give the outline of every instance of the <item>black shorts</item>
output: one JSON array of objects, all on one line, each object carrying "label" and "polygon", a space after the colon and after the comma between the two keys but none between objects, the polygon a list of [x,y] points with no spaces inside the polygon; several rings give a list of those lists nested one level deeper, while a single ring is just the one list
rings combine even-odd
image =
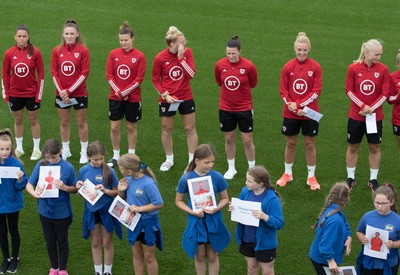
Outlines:
[{"label": "black shorts", "polygon": [[313,120],[292,119],[288,118],[284,118],[283,123],[282,130],[282,134],[286,136],[294,136],[299,134],[300,133],[300,129],[301,127],[303,137],[304,136],[308,136],[313,137],[318,135],[319,123]]},{"label": "black shorts", "polygon": [[[139,234],[136,240],[136,241],[140,241],[142,244],[147,245],[146,241],[145,240],[145,234],[146,233],[143,232],[139,233]],[[155,243],[157,244],[159,242],[160,236],[158,229],[157,231],[154,231],[156,239]]]},{"label": "black shorts", "polygon": [[255,259],[259,262],[265,263],[272,262],[276,257],[276,248],[267,250],[254,250],[254,249],[256,245],[255,243],[249,243],[242,241],[240,246],[239,249],[240,254],[241,254],[246,257],[257,258]]},{"label": "black shorts", "polygon": [[400,126],[398,125],[394,125],[393,123],[393,134],[397,136],[400,136]]},{"label": "black shorts", "polygon": [[127,121],[134,123],[141,119],[142,112],[141,103],[142,102],[133,102],[123,101],[109,100],[109,120],[114,121],[122,120],[125,117]]},{"label": "black shorts", "polygon": [[365,133],[368,143],[373,144],[381,144],[382,136],[383,121],[377,121],[377,133],[373,134],[367,134],[366,129],[366,123],[363,121],[358,121],[350,118],[348,119],[347,132],[347,142],[350,144],[360,144]]},{"label": "black shorts", "polygon": [[98,211],[97,211],[93,213],[94,215],[94,220],[95,224],[102,224],[102,221],[100,215]]},{"label": "black shorts", "polygon": [[[72,106],[73,106],[74,110],[78,110],[88,108],[88,98],[87,96],[83,97],[75,97],[76,101],[77,99],[78,104],[68,106],[63,108],[61,108],[58,104],[59,101],[62,101],[60,96],[56,96],[55,105],[56,108],[63,109],[68,109]],[[72,98],[71,96],[70,99]]]},{"label": "black shorts", "polygon": [[[195,104],[193,99],[191,99],[180,103],[178,110],[181,115],[185,115],[190,114],[195,112]],[[159,116],[162,117],[170,117],[175,115],[176,113],[176,111],[168,111],[171,104],[167,103],[160,102],[159,105]]]},{"label": "black shorts", "polygon": [[10,95],[9,100],[9,104],[11,111],[19,111],[23,109],[25,106],[28,111],[35,111],[39,109],[40,109],[40,103],[35,102],[35,97],[22,98],[20,97],[11,97]]},{"label": "black shorts", "polygon": [[249,133],[253,131],[253,117],[254,115],[253,110],[246,111],[242,112],[232,112],[221,110],[219,110],[220,130],[223,132],[230,132],[236,129],[237,125],[239,126],[239,130],[244,133]]}]

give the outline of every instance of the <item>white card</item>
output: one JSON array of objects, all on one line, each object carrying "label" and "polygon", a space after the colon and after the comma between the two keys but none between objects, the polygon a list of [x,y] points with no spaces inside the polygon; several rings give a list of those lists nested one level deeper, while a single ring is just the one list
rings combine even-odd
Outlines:
[{"label": "white card", "polygon": [[231,213],[231,220],[234,221],[247,225],[254,226],[258,227],[259,225],[260,219],[256,218],[252,214],[254,210],[261,210],[261,202],[246,201],[238,199],[239,198],[232,198],[231,203],[231,204],[234,208],[234,209]]},{"label": "white card", "polygon": [[377,133],[376,115],[376,113],[371,113],[373,114],[367,114],[366,117],[366,128],[367,134],[373,134]]},{"label": "white card", "polygon": [[58,105],[62,108],[69,106],[78,104],[77,100],[74,98],[70,98],[70,103],[67,103],[69,104],[63,102],[62,100],[58,100],[56,101]]},{"label": "white card", "polygon": [[174,100],[174,103],[171,103],[169,108],[168,110],[169,112],[174,111],[176,111],[178,108],[181,102],[185,101],[183,100]]},{"label": "white card", "polygon": [[315,121],[319,122],[320,120],[323,116],[322,114],[314,110],[309,108],[310,107],[305,106],[303,109],[303,111],[306,115],[309,118]]}]

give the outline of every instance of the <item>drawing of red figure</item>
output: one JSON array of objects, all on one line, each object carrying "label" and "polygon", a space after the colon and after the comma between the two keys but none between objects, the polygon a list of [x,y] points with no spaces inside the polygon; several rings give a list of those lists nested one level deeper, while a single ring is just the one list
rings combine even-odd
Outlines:
[{"label": "drawing of red figure", "polygon": [[88,196],[91,201],[94,201],[96,198],[97,197],[94,191],[89,188],[85,187],[84,186],[83,192]]},{"label": "drawing of red figure", "polygon": [[198,184],[198,190],[196,191],[196,195],[203,194],[203,193],[207,193],[210,191],[206,189],[205,190],[203,181],[199,181]]},{"label": "drawing of red figure", "polygon": [[124,205],[120,205],[117,203],[114,208],[114,210],[120,215],[116,215],[119,217],[121,216],[125,208]]},{"label": "drawing of red figure", "polygon": [[213,206],[214,204],[212,198],[212,196],[210,195],[207,196],[206,206]]},{"label": "drawing of red figure", "polygon": [[46,189],[52,189],[52,186],[54,182],[54,178],[52,176],[52,171],[50,170],[48,171],[48,175],[45,179],[46,182],[48,183]]},{"label": "drawing of red figure", "polygon": [[378,253],[381,249],[381,245],[382,247],[383,242],[380,238],[380,234],[379,232],[375,232],[375,237],[371,238],[370,242],[371,244],[371,250],[378,251]]}]

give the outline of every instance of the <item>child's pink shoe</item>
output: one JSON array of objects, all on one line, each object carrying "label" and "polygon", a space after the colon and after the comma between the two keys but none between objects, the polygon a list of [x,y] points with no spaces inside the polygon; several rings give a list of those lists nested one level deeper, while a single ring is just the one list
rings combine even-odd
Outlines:
[{"label": "child's pink shoe", "polygon": [[51,268],[49,272],[49,275],[58,275],[59,274],[59,270],[57,269]]},{"label": "child's pink shoe", "polygon": [[60,270],[58,273],[58,275],[68,275],[68,272],[65,270]]}]

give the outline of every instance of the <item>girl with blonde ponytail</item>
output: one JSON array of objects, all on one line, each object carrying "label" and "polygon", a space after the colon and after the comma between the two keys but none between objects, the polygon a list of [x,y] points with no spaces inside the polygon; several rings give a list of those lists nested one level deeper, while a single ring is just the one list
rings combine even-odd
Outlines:
[{"label": "girl with blonde ponytail", "polygon": [[349,200],[349,196],[350,192],[349,188],[345,182],[338,182],[332,187],[324,205],[319,214],[316,223],[311,227],[316,230],[316,236],[311,246],[309,254],[317,274],[326,274],[323,267],[328,267],[332,274],[339,274],[338,266],[343,260],[344,249],[346,248],[346,256],[350,253],[352,240],[350,227],[342,210],[347,204]]}]

